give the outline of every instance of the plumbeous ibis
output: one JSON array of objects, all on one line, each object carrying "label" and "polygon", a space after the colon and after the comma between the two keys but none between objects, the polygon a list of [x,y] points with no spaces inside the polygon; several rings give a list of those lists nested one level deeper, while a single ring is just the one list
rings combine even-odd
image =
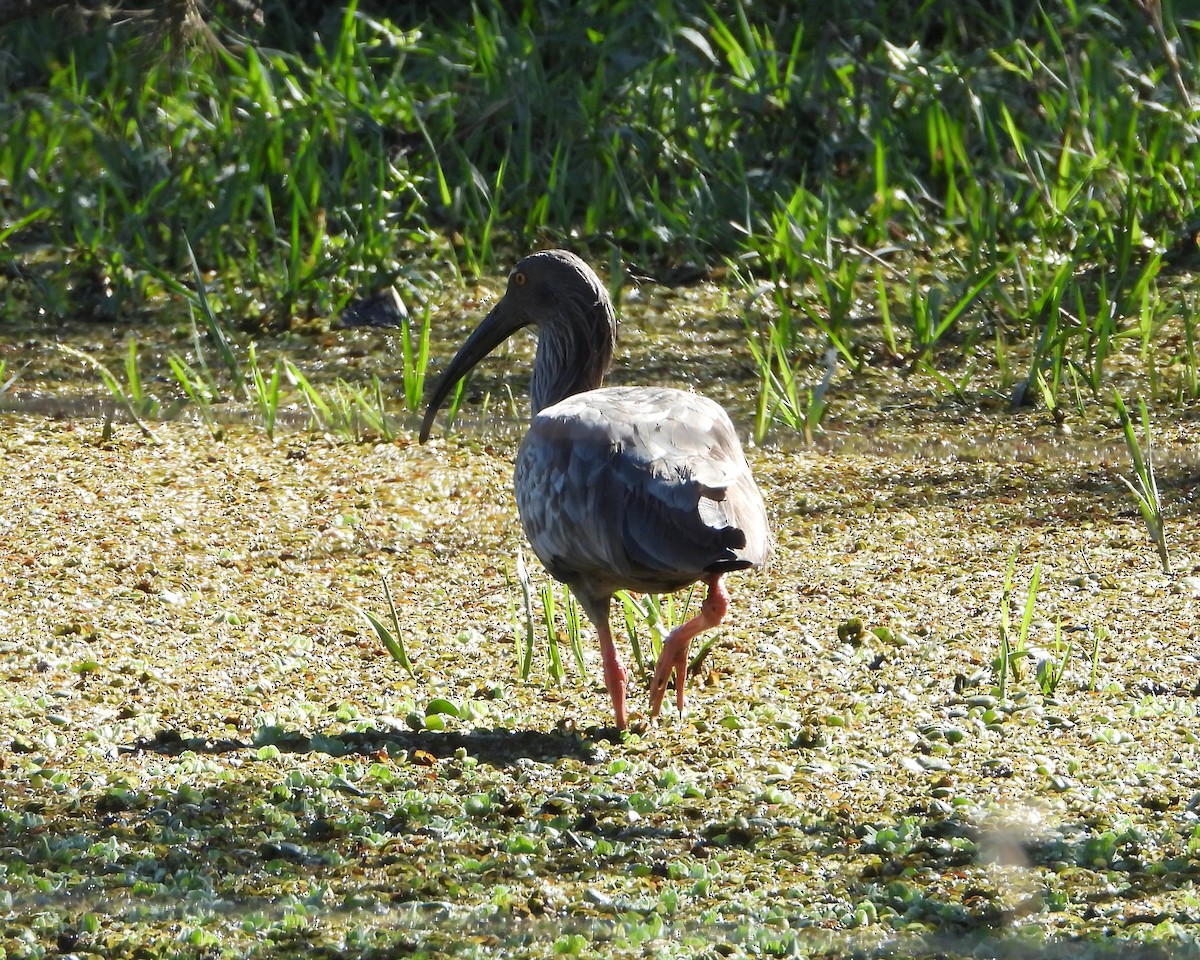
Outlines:
[{"label": "plumbeous ibis", "polygon": [[701,580],[708,586],[699,614],[676,628],[664,642],[650,691],[651,718],[658,714],[671,674],[675,673],[677,707],[683,711],[689,643],[697,634],[722,622],[729,598],[721,582],[724,573],[762,565],[771,552],[772,540],[763,503],[728,415],[717,403],[687,391],[657,387],[600,387],[616,347],[616,316],[610,297],[592,269],[573,253],[555,250],[534,253],[521,260],[510,274],[506,292],[458,351],[432,390],[419,438],[426,441],[438,409],[453,386],[493,349],[520,328],[533,324],[540,332],[531,380],[532,422],[516,457],[514,487],[522,525],[535,553],[553,577],[567,584],[598,631],[605,680],[618,728],[626,728],[626,671],[614,645],[610,624],[611,598],[618,589],[650,593],[673,592]]}]

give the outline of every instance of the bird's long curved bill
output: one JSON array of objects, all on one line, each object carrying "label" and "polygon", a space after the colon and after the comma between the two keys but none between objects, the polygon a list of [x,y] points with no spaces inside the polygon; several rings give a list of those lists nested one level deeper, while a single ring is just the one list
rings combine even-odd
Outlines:
[{"label": "bird's long curved bill", "polygon": [[458,351],[431,390],[428,407],[424,416],[419,436],[420,443],[427,440],[437,413],[444,401],[456,384],[468,374],[470,370],[524,323],[508,309],[503,298],[491,310]]}]

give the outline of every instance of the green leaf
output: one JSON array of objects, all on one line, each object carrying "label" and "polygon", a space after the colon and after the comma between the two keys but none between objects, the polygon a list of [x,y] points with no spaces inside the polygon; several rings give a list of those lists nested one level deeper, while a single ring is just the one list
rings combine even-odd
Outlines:
[{"label": "green leaf", "polygon": [[454,702],[444,698],[435,698],[430,700],[425,709],[425,716],[445,715],[457,718],[460,716],[460,709]]},{"label": "green leaf", "polygon": [[406,671],[412,678],[416,679],[416,674],[405,647],[398,617],[387,581],[382,579],[383,590],[388,604],[391,622],[391,629],[369,612],[360,608],[355,608],[369,623],[389,653]]}]

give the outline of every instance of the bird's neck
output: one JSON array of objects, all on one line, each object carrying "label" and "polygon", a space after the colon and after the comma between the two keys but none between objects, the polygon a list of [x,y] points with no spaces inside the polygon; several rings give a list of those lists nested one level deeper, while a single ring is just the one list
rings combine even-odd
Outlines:
[{"label": "bird's neck", "polygon": [[611,306],[596,304],[596,314],[589,323],[567,322],[544,323],[540,326],[537,351],[530,386],[532,411],[534,416],[543,409],[578,393],[598,388],[611,362],[615,347],[615,320]]}]

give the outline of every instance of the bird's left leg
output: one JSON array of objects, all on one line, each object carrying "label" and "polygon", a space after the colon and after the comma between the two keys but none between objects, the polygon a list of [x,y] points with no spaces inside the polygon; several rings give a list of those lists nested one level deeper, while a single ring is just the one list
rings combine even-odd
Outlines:
[{"label": "bird's left leg", "polygon": [[697,615],[673,630],[664,643],[655,671],[650,690],[651,719],[657,717],[672,673],[676,676],[676,702],[680,713],[684,708],[689,643],[698,634],[719,624],[727,611],[729,598],[721,581],[722,574],[713,574],[704,579],[708,586],[708,593]]},{"label": "bird's left leg", "polygon": [[596,626],[601,649],[605,685],[612,703],[615,723],[619,730],[626,730],[627,720],[625,700],[626,694],[627,673],[616,650],[609,625],[606,621],[599,621]]},{"label": "bird's left leg", "polygon": [[595,594],[588,589],[587,583],[574,582],[569,584],[576,599],[596,629],[602,658],[604,682],[612,703],[615,725],[619,730],[627,729],[626,695],[627,672],[616,649],[610,628],[611,594]]},{"label": "bird's left leg", "polygon": [[617,723],[617,730],[623,730],[629,722],[625,720],[625,684],[626,680],[625,667],[620,661],[620,657],[617,653],[617,646],[612,641],[612,630],[608,629],[608,623],[601,622],[596,631],[600,636],[600,657],[604,664],[604,684],[608,690],[608,697],[612,702],[612,714]]}]

